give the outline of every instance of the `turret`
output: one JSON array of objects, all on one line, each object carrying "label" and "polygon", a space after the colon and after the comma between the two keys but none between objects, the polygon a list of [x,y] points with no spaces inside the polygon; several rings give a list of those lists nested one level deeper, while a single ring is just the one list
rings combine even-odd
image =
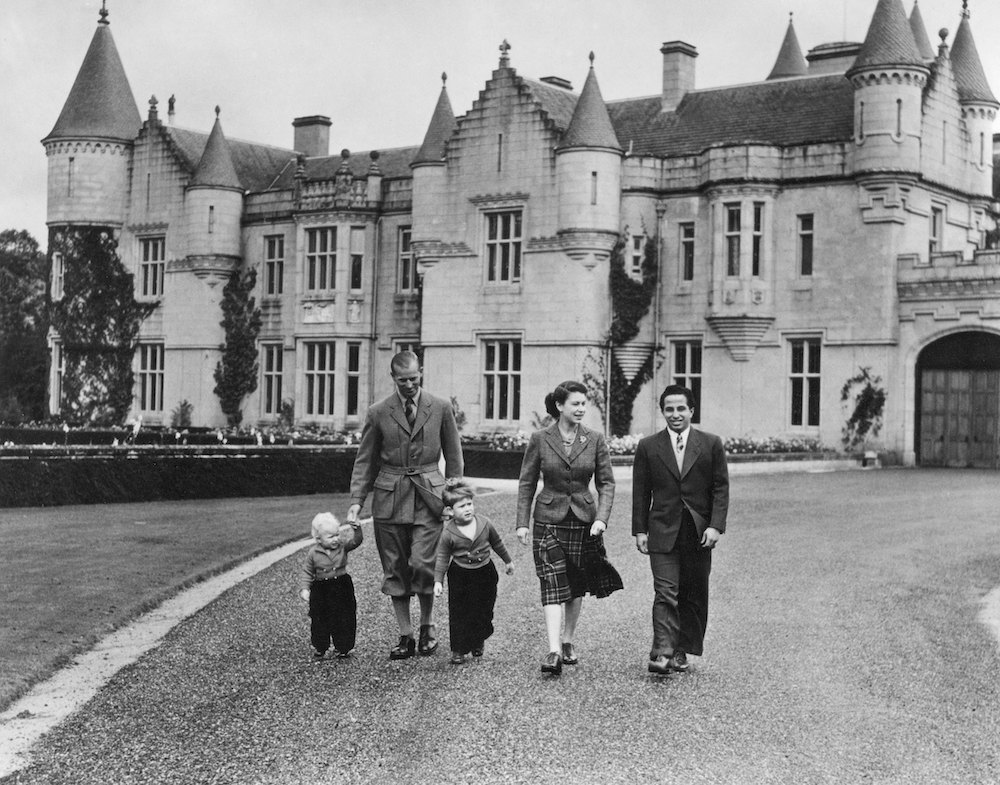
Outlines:
[{"label": "turret", "polygon": [[910,23],[905,14],[901,0],[879,0],[864,42],[854,64],[846,73],[855,89],[855,172],[920,172],[920,161],[922,110],[922,94],[929,72],[918,49]]},{"label": "turret", "polygon": [[804,76],[808,73],[807,63],[802,53],[794,28],[791,14],[784,39],[775,64],[766,80]]},{"label": "turret", "polygon": [[49,225],[82,224],[121,227],[125,219],[129,172],[134,142],[142,123],[133,95],[111,34],[106,9],[102,8],[97,29],[65,104],[53,129],[42,141],[48,157],[48,221]]},{"label": "turret", "polygon": [[412,211],[414,240],[429,240],[438,239],[441,220],[439,206],[445,198],[444,183],[447,172],[447,163],[446,159],[447,145],[458,125],[446,89],[447,73],[442,73],[442,88],[431,121],[420,149],[411,164],[413,179]]},{"label": "turret", "polygon": [[928,64],[934,61],[935,55],[920,11],[918,2],[915,1],[909,19],[911,30],[919,53],[924,62]]},{"label": "turret", "polygon": [[969,157],[971,175],[970,190],[987,198],[992,196],[992,130],[997,111],[1000,106],[987,81],[971,30],[967,0],[965,0],[960,24],[952,45],[951,62],[959,94],[959,99],[970,142]]}]

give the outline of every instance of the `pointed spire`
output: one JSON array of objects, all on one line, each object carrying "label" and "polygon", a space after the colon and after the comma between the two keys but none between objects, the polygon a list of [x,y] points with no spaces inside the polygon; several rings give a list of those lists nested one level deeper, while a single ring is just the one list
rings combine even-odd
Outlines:
[{"label": "pointed spire", "polygon": [[879,0],[862,47],[848,75],[864,68],[886,66],[923,66],[924,64],[902,4],[902,0]]},{"label": "pointed spire", "polygon": [[219,118],[220,108],[216,106],[216,119],[202,155],[189,186],[204,186],[243,189],[235,169],[228,143],[223,132]]},{"label": "pointed spire", "polygon": [[43,141],[61,138],[99,138],[132,141],[143,124],[111,33],[106,9],[102,8],[101,19],[65,104],[53,129]]},{"label": "pointed spire", "polygon": [[972,33],[966,0],[963,4],[962,18],[951,47],[951,59],[961,102],[987,103],[1000,106],[987,80]]},{"label": "pointed spire", "polygon": [[454,116],[446,88],[447,73],[442,73],[442,89],[429,126],[421,147],[411,164],[438,163],[443,162],[447,143],[457,126],[457,122]]},{"label": "pointed spire", "polygon": [[558,149],[573,147],[598,147],[622,150],[610,119],[609,113],[602,97],[593,66],[594,55],[591,51],[590,55],[591,67],[574,111],[573,116]]},{"label": "pointed spire", "polygon": [[918,51],[922,59],[926,62],[934,60],[935,56],[919,7],[918,0],[915,0],[913,8],[909,19],[910,25]]},{"label": "pointed spire", "polygon": [[788,27],[775,64],[766,80],[782,78],[804,76],[808,74],[808,67],[797,38],[793,24],[792,15],[790,12]]}]

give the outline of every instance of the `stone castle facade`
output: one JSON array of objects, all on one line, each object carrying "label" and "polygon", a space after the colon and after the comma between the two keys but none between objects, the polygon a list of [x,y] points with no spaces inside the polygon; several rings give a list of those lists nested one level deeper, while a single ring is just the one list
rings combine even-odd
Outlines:
[{"label": "stone castle facade", "polygon": [[[845,382],[867,367],[888,396],[877,445],[908,463],[996,466],[1000,449],[1000,255],[995,248],[994,122],[998,106],[977,54],[968,10],[963,8],[955,37],[932,48],[916,3],[908,18],[900,0],[878,0],[864,43],[819,44],[804,57],[791,22],[771,73],[763,81],[703,90],[695,85],[696,48],[678,40],[662,45],[663,90],[658,96],[613,101],[602,98],[593,61],[579,94],[562,78],[528,79],[516,73],[507,44],[474,105],[457,117],[443,86],[421,146],[330,156],[327,116],[295,118],[292,150],[226,139],[218,113],[210,134],[175,127],[172,98],[165,123],[154,98],[143,121],[103,16],[56,127],[43,141],[49,161],[48,220],[51,229],[84,224],[114,227],[123,263],[134,273],[137,298],[159,303],[142,327],[136,354],[135,412],[147,423],[169,424],[172,408],[187,400],[197,425],[224,425],[212,377],[224,339],[220,307],[223,286],[234,269],[255,268],[261,314],[259,388],[245,401],[244,422],[267,426],[292,409],[296,422],[333,429],[359,429],[369,403],[391,392],[388,359],[403,347],[420,351],[428,389],[453,398],[466,417],[466,432],[528,430],[537,422],[545,392],[566,378],[601,381],[613,361],[630,381],[653,356],[651,377],[634,402],[632,432],[660,429],[656,397],[665,384],[678,380],[697,391],[700,426],[724,436],[803,437],[838,446],[849,411],[840,397]],[[607,347],[612,314],[609,269],[616,246],[623,249],[626,272],[639,279],[648,244],[660,272],[649,312],[626,346]],[[59,338],[53,335],[52,407],[60,408]],[[54,255],[52,291],[57,298],[62,260]],[[595,406],[589,424],[603,427]]]}]

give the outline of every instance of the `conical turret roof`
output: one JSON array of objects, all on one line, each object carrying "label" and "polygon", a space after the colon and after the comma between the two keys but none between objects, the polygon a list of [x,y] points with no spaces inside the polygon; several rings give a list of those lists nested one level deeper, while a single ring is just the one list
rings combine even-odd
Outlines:
[{"label": "conical turret roof", "polygon": [[968,11],[965,10],[951,47],[951,60],[961,102],[981,102],[997,104],[997,100],[992,91],[986,77],[971,30]]},{"label": "conical turret roof", "polygon": [[422,145],[413,161],[412,165],[427,163],[441,163],[445,157],[446,145],[458,125],[452,109],[445,84],[448,75],[442,74],[442,89],[429,126]]},{"label": "conical turret roof", "polygon": [[217,117],[197,167],[189,186],[203,186],[242,189],[242,185],[236,173],[229,148],[218,117],[219,110],[216,108]]},{"label": "conical turret roof", "polygon": [[790,18],[784,39],[775,64],[766,80],[782,78],[804,76],[808,73],[808,66],[804,57],[794,29],[792,19]]},{"label": "conical turret roof", "polygon": [[143,125],[106,18],[101,19],[81,67],[60,115],[50,134],[43,141],[58,139],[100,138],[127,141],[134,139]]},{"label": "conical turret roof", "polygon": [[854,63],[848,74],[868,67],[889,66],[923,66],[924,62],[916,44],[910,23],[906,16],[901,0],[879,0],[864,42]]},{"label": "conical turret roof", "polygon": [[919,9],[919,4],[915,1],[909,20],[912,33],[919,53],[924,61],[930,61],[935,59],[935,53],[930,41],[921,13]]},{"label": "conical turret roof", "polygon": [[576,104],[572,118],[559,146],[560,149],[572,147],[595,147],[622,150],[600,91],[593,65],[593,53],[590,54],[591,66],[579,99]]}]

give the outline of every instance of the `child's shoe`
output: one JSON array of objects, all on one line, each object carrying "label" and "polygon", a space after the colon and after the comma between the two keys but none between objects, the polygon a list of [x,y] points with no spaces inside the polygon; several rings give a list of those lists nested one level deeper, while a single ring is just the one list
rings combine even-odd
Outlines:
[{"label": "child's shoe", "polygon": [[473,657],[482,657],[484,653],[484,644],[480,644],[478,647],[473,648],[471,653]]},{"label": "child's shoe", "polygon": [[449,661],[451,665],[459,665],[464,664],[466,655],[462,653],[458,652],[453,652]]},{"label": "child's shoe", "polygon": [[351,655],[351,651],[339,651],[339,650],[335,652],[338,659],[348,659]]},{"label": "child's shoe", "polygon": [[314,662],[319,662],[325,657],[325,652],[315,649],[314,648],[312,656]]}]

